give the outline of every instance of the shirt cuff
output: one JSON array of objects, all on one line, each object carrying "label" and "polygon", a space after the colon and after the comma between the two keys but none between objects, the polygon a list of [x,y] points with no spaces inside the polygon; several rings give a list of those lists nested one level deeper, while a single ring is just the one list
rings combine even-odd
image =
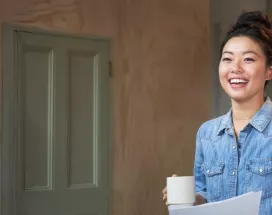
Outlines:
[{"label": "shirt cuff", "polygon": [[199,195],[203,197],[206,201],[207,203],[207,192],[201,191],[199,192],[197,192],[196,195]]}]

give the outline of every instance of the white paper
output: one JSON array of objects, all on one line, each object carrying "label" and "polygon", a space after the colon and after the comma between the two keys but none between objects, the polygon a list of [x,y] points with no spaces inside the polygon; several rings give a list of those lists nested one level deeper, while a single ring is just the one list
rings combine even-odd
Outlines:
[{"label": "white paper", "polygon": [[222,201],[195,206],[184,208],[183,207],[178,205],[174,205],[168,206],[169,214],[170,215],[220,215],[239,215],[243,214],[250,215],[258,215],[259,211],[259,207],[261,198],[261,191],[259,192],[250,192],[243,195]]}]

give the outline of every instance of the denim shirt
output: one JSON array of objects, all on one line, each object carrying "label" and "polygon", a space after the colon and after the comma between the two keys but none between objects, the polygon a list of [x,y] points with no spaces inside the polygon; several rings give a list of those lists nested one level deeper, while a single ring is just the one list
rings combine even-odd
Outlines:
[{"label": "denim shirt", "polygon": [[207,202],[211,202],[223,200],[237,196],[252,191],[258,191],[262,190],[262,194],[259,215],[272,215],[272,120],[272,103],[269,97],[265,102],[246,127],[240,133],[236,142],[232,121],[232,109],[225,115],[215,119],[206,122],[202,124],[197,134],[194,172],[196,184],[196,192],[205,198]]}]

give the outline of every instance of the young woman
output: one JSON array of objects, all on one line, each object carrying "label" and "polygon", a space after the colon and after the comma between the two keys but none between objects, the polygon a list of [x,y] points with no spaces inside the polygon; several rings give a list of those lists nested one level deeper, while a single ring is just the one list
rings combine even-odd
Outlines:
[{"label": "young woman", "polygon": [[[262,195],[260,207],[260,215],[272,215],[272,103],[270,98],[264,96],[264,90],[266,85],[272,78],[272,24],[268,17],[259,11],[242,13],[239,17],[235,25],[230,29],[221,45],[221,58],[219,66],[219,76],[222,87],[231,99],[232,107],[230,111],[225,115],[204,123],[198,131],[196,141],[196,148],[194,170],[196,189],[196,204],[224,200],[230,198],[252,191],[258,191],[262,190]],[[167,192],[165,188],[163,191],[165,202],[167,199]]]}]

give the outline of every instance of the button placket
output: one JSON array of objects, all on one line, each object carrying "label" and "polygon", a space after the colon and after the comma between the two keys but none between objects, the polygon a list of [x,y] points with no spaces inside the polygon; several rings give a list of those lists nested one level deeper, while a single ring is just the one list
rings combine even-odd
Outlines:
[{"label": "button placket", "polygon": [[236,195],[237,191],[237,185],[236,187],[237,181],[237,176],[238,162],[239,151],[238,153],[238,148],[236,140],[232,143],[231,150],[232,150],[231,157],[231,163],[230,170],[229,175],[230,173],[229,188],[229,196],[234,197]]}]

